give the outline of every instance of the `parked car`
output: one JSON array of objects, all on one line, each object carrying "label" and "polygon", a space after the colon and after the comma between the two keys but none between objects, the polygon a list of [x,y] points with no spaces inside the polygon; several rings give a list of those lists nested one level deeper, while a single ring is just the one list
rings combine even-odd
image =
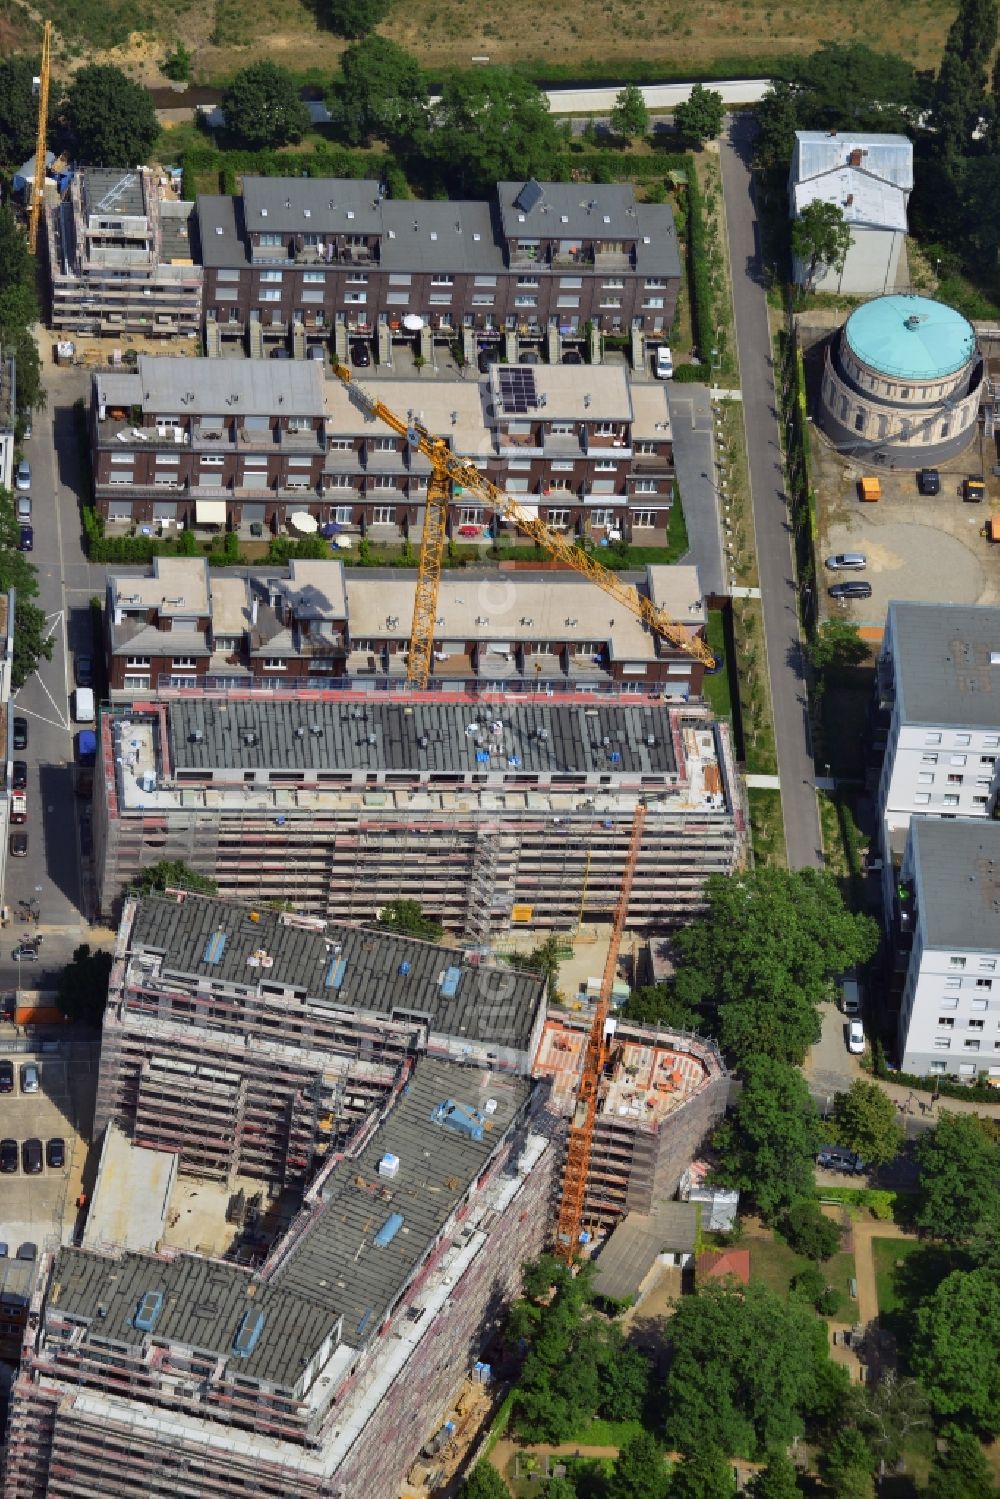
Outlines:
[{"label": "parked car", "polygon": [[20,760],[12,761],[12,788],[15,790],[23,790],[27,788],[28,774],[27,762]]},{"label": "parked car", "polygon": [[853,1054],[862,1054],[865,1049],[865,1037],[862,1023],[859,1019],[850,1020],[848,1031],[848,1051]]},{"label": "parked car", "polygon": [[316,362],[325,362],[325,353],[323,348],[319,345],[310,345],[308,352],[308,358]]},{"label": "parked car", "polygon": [[15,482],[17,491],[26,491],[30,490],[31,484],[31,472],[30,465],[27,460],[22,459],[19,463],[16,472]]},{"label": "parked car", "polygon": [[27,1094],[40,1092],[40,1078],[37,1063],[23,1063],[20,1069],[21,1092]]},{"label": "parked car", "polygon": [[2,1059],[0,1062],[0,1094],[11,1094],[14,1090],[14,1072],[13,1063],[8,1059]]},{"label": "parked car", "polygon": [[276,348],[270,352],[270,358],[280,360],[289,360],[291,356],[287,350],[283,348]]},{"label": "parked car", "polygon": [[662,379],[671,379],[673,374],[672,352],[668,346],[662,345],[657,348],[656,353],[654,371],[657,378]]},{"label": "parked car", "polygon": [[478,367],[481,373],[487,373],[492,365],[499,362],[499,352],[493,347],[489,348],[481,349],[478,355]]},{"label": "parked car", "polygon": [[13,791],[10,800],[10,821],[12,825],[26,824],[28,817],[28,803],[26,790]]},{"label": "parked car", "polygon": [[919,471],[917,477],[918,490],[921,495],[928,496],[934,496],[940,492],[940,475],[938,470],[933,468],[924,468]]},{"label": "parked car", "polygon": [[41,1174],[43,1167],[43,1153],[40,1139],[33,1137],[23,1141],[21,1151],[23,1169],[26,1175]]},{"label": "parked car", "polygon": [[850,978],[844,978],[841,982],[843,1013],[849,1017],[859,1015],[861,1011],[861,1002],[859,985],[856,979]]},{"label": "parked car", "polygon": [[583,356],[579,351],[571,349],[564,353],[562,359],[563,363],[569,365],[579,365],[583,363]]},{"label": "parked car", "polygon": [[39,961],[40,955],[37,949],[33,946],[27,943],[22,943],[12,950],[12,960],[17,961],[26,962]]},{"label": "parked car", "polygon": [[841,1147],[832,1146],[825,1149],[817,1155],[817,1164],[825,1169],[840,1171],[856,1174],[861,1174],[867,1169],[866,1164],[862,1158],[856,1153]]},{"label": "parked car", "polygon": [[871,583],[863,581],[845,581],[831,586],[828,591],[829,595],[834,599],[870,598],[873,592]]},{"label": "parked car", "polygon": [[520,359],[520,363],[524,365],[539,365],[541,362],[541,357],[539,353],[534,351],[528,351],[521,354]]},{"label": "parked car", "polygon": [[30,1241],[25,1241],[20,1246],[17,1252],[17,1259],[24,1261],[34,1261],[37,1257],[37,1248],[36,1244]]},{"label": "parked car", "polygon": [[48,1166],[53,1169],[61,1169],[65,1163],[65,1140],[61,1137],[54,1137],[48,1140],[46,1148],[46,1158]]},{"label": "parked car", "polygon": [[28,522],[31,518],[31,498],[30,494],[21,494],[17,496],[16,507],[16,511],[18,522]]},{"label": "parked car", "polygon": [[971,476],[963,480],[962,489],[962,497],[964,502],[981,503],[986,499],[986,487],[983,478]]},{"label": "parked car", "polygon": [[826,568],[833,571],[842,570],[864,570],[867,566],[867,559],[865,555],[860,553],[845,552],[828,557],[825,561]]},{"label": "parked car", "polygon": [[75,675],[75,680],[78,687],[93,688],[93,659],[89,653],[82,652],[76,654],[74,667]]},{"label": "parked car", "polygon": [[0,1240],[0,1259],[6,1259],[9,1255],[9,1245],[4,1241]]},{"label": "parked car", "polygon": [[30,421],[25,424],[22,436],[22,440],[26,441],[32,439],[33,431],[31,422]]},{"label": "parked car", "polygon": [[370,346],[364,341],[355,341],[351,346],[351,360],[353,365],[358,368],[365,368],[370,366],[372,362]]},{"label": "parked car", "polygon": [[19,529],[18,549],[22,552],[31,552],[33,549],[33,530],[32,526],[22,524]]},{"label": "parked car", "polygon": [[27,748],[29,735],[27,718],[17,715],[13,719],[13,749],[22,750]]},{"label": "parked car", "polygon": [[11,856],[19,858],[27,856],[29,846],[27,833],[20,831],[10,833],[9,840],[9,852]]},{"label": "parked car", "polygon": [[2,1138],[0,1142],[0,1173],[7,1174],[16,1173],[18,1168],[18,1149],[17,1140],[12,1138]]}]

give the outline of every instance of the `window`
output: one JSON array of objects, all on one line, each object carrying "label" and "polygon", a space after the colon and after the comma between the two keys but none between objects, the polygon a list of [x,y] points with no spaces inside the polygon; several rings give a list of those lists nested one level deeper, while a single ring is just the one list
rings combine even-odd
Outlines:
[{"label": "window", "polygon": [[958,999],[947,996],[944,996],[939,1002],[942,1008],[951,1009],[957,1009],[958,1003]]},{"label": "window", "polygon": [[662,309],[665,305],[665,299],[659,295],[654,297],[648,297],[642,304],[645,309]]},{"label": "window", "polygon": [[560,290],[569,291],[582,289],[582,278],[577,277],[575,278],[561,278],[559,284]]},{"label": "window", "polygon": [[553,473],[572,473],[574,468],[572,461],[555,461],[550,464],[550,471]]},{"label": "window", "polygon": [[949,956],[949,967],[952,969],[965,969],[967,961],[966,958],[962,956]]},{"label": "window", "polygon": [[[621,278],[607,278],[602,283],[602,288],[606,290],[624,290],[624,280]],[[647,288],[653,286],[654,282],[646,282]]]},{"label": "window", "polygon": [[172,658],[172,670],[193,670],[196,666],[195,658],[186,656]]},{"label": "window", "polygon": [[240,278],[240,273],[238,269],[231,269],[219,268],[216,272],[216,278],[217,282],[239,282]]},{"label": "window", "polygon": [[367,297],[367,292],[344,292],[344,304],[359,305],[366,305]]},{"label": "window", "polygon": [[974,1039],[965,1039],[963,1043],[963,1048],[966,1050],[978,1052],[981,1047],[980,1039],[976,1038]]},{"label": "window", "polygon": [[396,453],[398,450],[398,439],[394,438],[381,437],[375,440],[374,449],[376,452],[389,453]]},{"label": "window", "polygon": [[[621,297],[615,295],[602,292],[601,299],[599,304],[602,309],[620,309],[623,305]],[[559,305],[563,305],[560,301]]]},{"label": "window", "polygon": [[634,529],[654,529],[657,523],[657,512],[650,510],[638,510],[632,513],[631,522]]},{"label": "window", "polygon": [[330,438],[328,445],[328,450],[331,451],[345,452],[352,451],[354,445],[352,439],[346,438]]},{"label": "window", "polygon": [[667,286],[666,280],[662,278],[646,278],[645,285],[646,290],[665,290]]},{"label": "window", "polygon": [[222,468],[225,463],[225,458],[221,455],[202,455],[200,458],[200,463],[202,467],[215,468]]},{"label": "window", "polygon": [[474,279],[473,286],[478,287],[495,288],[497,283],[496,276],[477,275]]},{"label": "window", "polygon": [[634,452],[638,455],[656,455],[656,442],[643,440],[644,441],[635,441],[633,444]]},{"label": "window", "polygon": [[957,774],[948,774],[947,779],[947,784],[962,786],[964,779],[963,775],[955,773]]},{"label": "window", "polygon": [[369,278],[367,274],[356,272],[348,273],[347,280],[347,285],[356,285],[367,286]]},{"label": "window", "polygon": [[552,435],[575,435],[577,431],[575,422],[561,421],[553,421],[550,426],[550,431]]},{"label": "window", "polygon": [[373,510],[373,524],[395,524],[395,506],[380,505],[376,505]]},{"label": "window", "polygon": [[287,668],[287,662],[281,658],[266,658],[263,662],[263,666],[265,670],[274,671],[285,671]]},{"label": "window", "polygon": [[935,1049],[941,1049],[948,1050],[951,1046],[951,1042],[950,1038],[944,1037],[936,1037],[934,1043]]},{"label": "window", "polygon": [[914,794],[913,800],[916,805],[926,805],[930,803],[931,797],[930,793],[921,793],[919,792]]},{"label": "window", "polygon": [[260,279],[261,283],[276,284],[281,284],[283,277],[283,273],[279,270],[268,270],[260,273]]},{"label": "window", "polygon": [[557,299],[557,308],[564,309],[578,309],[580,304],[579,299],[571,296],[559,296]]},{"label": "window", "polygon": [[973,805],[984,807],[988,804],[988,797],[984,796],[973,796],[972,801]]},{"label": "window", "polygon": [[391,273],[388,278],[388,285],[391,287],[409,287],[413,278],[407,273]]},{"label": "window", "polygon": [[326,279],[326,274],[321,271],[305,271],[302,278],[304,284],[313,285],[325,285]]},{"label": "window", "polygon": [[452,287],[454,284],[454,278],[448,274],[432,274],[431,283],[431,287]]},{"label": "window", "polygon": [[151,657],[147,656],[131,656],[126,658],[126,665],[127,669],[149,670],[151,665]]},{"label": "window", "polygon": [[339,524],[350,524],[352,520],[353,508],[351,505],[340,505],[333,507],[332,517],[335,522]]},{"label": "window", "polygon": [[985,1026],[985,1021],[981,1019],[969,1019],[967,1022],[967,1028],[971,1030],[982,1031]]},{"label": "window", "polygon": [[610,473],[617,473],[617,463],[613,460],[602,460],[594,464],[595,472]]},{"label": "window", "polygon": [[430,295],[430,305],[440,307],[450,307],[452,300],[452,292],[432,292]]},{"label": "window", "polygon": [[958,794],[944,794],[943,803],[946,806],[958,806],[960,801]]},{"label": "window", "polygon": [[127,690],[145,690],[149,688],[150,684],[150,679],[149,675],[142,676],[138,675],[131,675],[126,673],[124,680],[124,688]]},{"label": "window", "polygon": [[955,735],[955,743],[957,747],[968,747],[971,743],[971,734],[965,733],[960,733]]},{"label": "window", "polygon": [[569,519],[569,509],[548,509],[546,513],[546,518],[547,524],[553,527],[564,527],[568,525]]},{"label": "window", "polygon": [[635,481],[634,490],[635,494],[653,494],[657,493],[657,483],[654,479],[644,478]]},{"label": "window", "polygon": [[949,757],[949,763],[951,766],[962,767],[966,766],[967,757],[964,755],[953,755]]},{"label": "window", "polygon": [[989,748],[997,749],[1000,748],[1000,736],[984,736],[982,743],[984,749]]},{"label": "window", "polygon": [[996,959],[980,959],[978,963],[979,969],[986,972],[996,972]]},{"label": "window", "polygon": [[515,296],[514,301],[514,306],[524,308],[534,308],[537,304],[537,300],[535,296],[528,294],[520,294]]},{"label": "window", "polygon": [[975,987],[979,990],[991,990],[993,981],[991,979],[981,978],[977,978],[975,981]]},{"label": "window", "polygon": [[614,511],[610,509],[600,508],[596,508],[590,512],[590,521],[593,526],[612,526],[614,519]]},{"label": "window", "polygon": [[491,308],[494,304],[494,299],[492,295],[478,293],[474,293],[472,299],[472,307],[484,307]]},{"label": "window", "polygon": [[930,732],[925,735],[925,745],[940,745],[942,740],[942,736],[940,732]]},{"label": "window", "polygon": [[303,290],[300,295],[301,303],[309,305],[320,304],[324,301],[325,293],[321,290],[309,289],[311,290]]},{"label": "window", "polygon": [[920,772],[918,775],[918,784],[924,784],[929,785],[934,783],[934,772]]},{"label": "window", "polygon": [[[537,289],[539,285],[538,277],[522,276],[517,278],[516,284],[518,288],[527,289]],[[495,277],[490,284],[495,285]]]},{"label": "window", "polygon": [[459,523],[462,525],[482,525],[484,518],[484,511],[480,508],[464,507],[459,510]]},{"label": "window", "polygon": [[953,1028],[955,1023],[954,1018],[947,1016],[939,1016],[937,1022],[938,1026],[945,1028]]}]

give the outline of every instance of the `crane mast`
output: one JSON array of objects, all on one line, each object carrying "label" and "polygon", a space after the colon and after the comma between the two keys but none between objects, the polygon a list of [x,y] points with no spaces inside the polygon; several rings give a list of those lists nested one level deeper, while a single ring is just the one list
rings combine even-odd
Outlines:
[{"label": "crane mast", "polygon": [[556,1253],[568,1262],[572,1260],[579,1242],[597,1111],[599,1084],[607,1058],[608,1042],[606,1031],[618,960],[641,844],[647,806],[640,801],[636,807],[598,1000],[594,1012],[585,1052],[573,1119],[569,1129],[555,1247]]},{"label": "crane mast", "polygon": [[451,487],[457,484],[490,506],[497,517],[510,522],[553,556],[596,584],[658,635],[710,667],[717,665],[711,648],[615,574],[536,516],[528,513],[511,496],[483,476],[475,465],[455,456],[444,439],[433,435],[410,414],[406,420],[354,381],[349,367],[337,363],[334,368],[360,409],[373,418],[382,420],[428,460],[431,470],[420,551],[407,674],[408,683],[422,689],[428,685]]},{"label": "crane mast", "polygon": [[39,223],[43,206],[47,142],[47,123],[50,83],[52,23],[46,19],[43,30],[38,96],[38,111],[35,164],[28,224],[28,246],[33,254],[36,249]]}]

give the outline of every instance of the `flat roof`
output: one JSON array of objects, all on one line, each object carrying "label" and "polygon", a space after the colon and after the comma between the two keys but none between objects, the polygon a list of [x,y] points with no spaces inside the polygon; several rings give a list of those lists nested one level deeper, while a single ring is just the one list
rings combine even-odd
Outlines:
[{"label": "flat roof", "polygon": [[[356,1347],[369,1342],[426,1253],[527,1104],[531,1082],[422,1057],[378,1132],[359,1156],[346,1159],[335,1170],[324,1189],[324,1209],[276,1270],[271,1284],[278,1290],[344,1315],[343,1341]],[[459,1105],[451,1118],[470,1122],[481,1138],[433,1118],[442,1105]],[[398,1160],[398,1173],[391,1179],[379,1175],[379,1163],[388,1153]],[[397,1215],[402,1220],[388,1243],[380,1247],[377,1240]]]},{"label": "flat roof", "polygon": [[[362,1151],[339,1162],[326,1182],[319,1210],[304,1230],[293,1224],[289,1232],[290,1250],[270,1275],[188,1253],[168,1258],[133,1252],[111,1256],[77,1248],[62,1248],[55,1261],[47,1302],[48,1311],[89,1325],[86,1340],[138,1347],[153,1333],[158,1341],[181,1344],[225,1358],[230,1375],[294,1389],[311,1360],[344,1319],[340,1340],[357,1349],[371,1342],[427,1252],[523,1111],[532,1089],[528,1079],[497,1078],[479,1069],[424,1058],[418,1061],[386,1117]],[[379,1164],[388,1153],[399,1163],[394,1177],[379,1174]],[[147,1327],[135,1327],[145,1308]]]},{"label": "flat roof", "polygon": [[382,226],[382,196],[379,181],[371,179],[248,176],[243,177],[242,192],[246,228],[249,233],[275,232],[304,234],[328,232],[342,234],[380,234]]},{"label": "flat roof", "polygon": [[137,217],[145,217],[147,213],[144,173],[142,168],[111,168],[85,167],[80,174],[84,210],[88,218],[99,215]]},{"label": "flat roof", "polygon": [[139,355],[137,374],[123,377],[131,383],[126,387],[119,384],[123,376],[98,372],[94,376],[99,405],[122,405],[122,391],[149,414],[192,417],[225,413],[235,416],[303,416],[320,417],[324,416],[323,377],[316,360],[212,360],[196,357],[163,357]]},{"label": "flat roof", "polygon": [[[360,385],[388,407],[403,416],[410,412],[433,434],[449,437],[453,446],[465,456],[493,456],[493,448],[486,408],[490,387],[485,379],[422,381],[388,379],[380,376],[374,381],[356,380],[352,371],[352,385]],[[329,437],[363,436],[367,438],[400,437],[391,426],[361,408],[351,394],[351,388],[337,377],[324,382],[324,403]]]},{"label": "flat roof", "polygon": [[411,699],[401,695],[390,702],[303,702],[290,698],[261,701],[204,697],[173,702],[169,705],[169,755],[175,770],[243,772],[254,769],[463,772],[484,776],[493,771],[521,770],[525,773],[584,773],[600,770],[667,776],[677,771],[668,710],[664,706],[585,699],[569,704],[540,702],[489,704],[442,703],[415,692]]},{"label": "flat roof", "polygon": [[97,1178],[88,1207],[82,1243],[84,1248],[95,1249],[107,1244],[134,1251],[154,1251],[163,1237],[171,1191],[179,1160],[176,1153],[145,1148],[133,1143],[112,1121],[106,1128],[98,1168]]},{"label": "flat roof", "polygon": [[671,438],[672,432],[666,382],[632,381],[629,386],[632,409],[632,441],[641,440],[664,442]]},{"label": "flat roof", "polygon": [[1000,951],[1000,825],[987,818],[953,819],[914,816],[910,822],[910,841],[917,892],[918,919],[923,930],[925,946],[938,949]]},{"label": "flat roof", "polygon": [[[560,364],[514,365],[495,364],[490,368],[489,388],[494,424],[501,420],[540,418],[546,422],[563,419],[586,421],[631,421],[633,412],[629,383],[624,365],[577,366]],[[518,402],[519,410],[513,409],[503,396],[512,379],[527,382],[527,389],[534,392],[534,397]]]},{"label": "flat roof", "polygon": [[894,600],[889,603],[887,636],[891,637],[896,691],[902,721],[976,728],[1000,727],[1000,607]]},{"label": "flat roof", "polygon": [[157,556],[152,559],[152,576],[109,574],[108,580],[113,606],[119,605],[124,608],[155,608],[161,616],[206,616],[210,611],[210,598],[213,580],[206,558],[189,558]]},{"label": "flat roof", "polygon": [[141,898],[130,935],[131,952],[161,954],[161,970],[202,984],[213,981],[255,988],[261,983],[286,986],[310,1002],[341,1009],[365,1011],[405,1022],[416,1017],[426,1021],[429,1030],[461,1039],[496,1040],[522,1048],[529,1043],[543,999],[542,980],[504,965],[469,962],[462,951],[380,930],[314,921],[304,926],[269,909],[189,894],[181,899],[151,896]]}]

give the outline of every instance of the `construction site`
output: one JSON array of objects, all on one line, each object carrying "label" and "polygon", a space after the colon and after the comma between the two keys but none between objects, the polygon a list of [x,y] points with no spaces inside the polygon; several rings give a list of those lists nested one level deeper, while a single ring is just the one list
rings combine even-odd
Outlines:
[{"label": "construction site", "polygon": [[216,881],[221,894],[254,901],[281,900],[293,888],[298,908],[328,920],[370,922],[389,899],[414,898],[447,929],[482,943],[518,927],[567,931],[608,916],[622,879],[635,806],[644,799],[648,812],[626,922],[636,931],[670,927],[697,914],[708,874],[728,874],[745,860],[747,823],[727,726],[702,708],[676,708],[639,696],[597,700],[583,692],[471,703],[459,694],[423,694],[404,687],[392,694],[191,695],[134,703],[102,714],[94,806],[95,865],[101,912],[116,913],[121,892],[149,863],[177,858]]}]

